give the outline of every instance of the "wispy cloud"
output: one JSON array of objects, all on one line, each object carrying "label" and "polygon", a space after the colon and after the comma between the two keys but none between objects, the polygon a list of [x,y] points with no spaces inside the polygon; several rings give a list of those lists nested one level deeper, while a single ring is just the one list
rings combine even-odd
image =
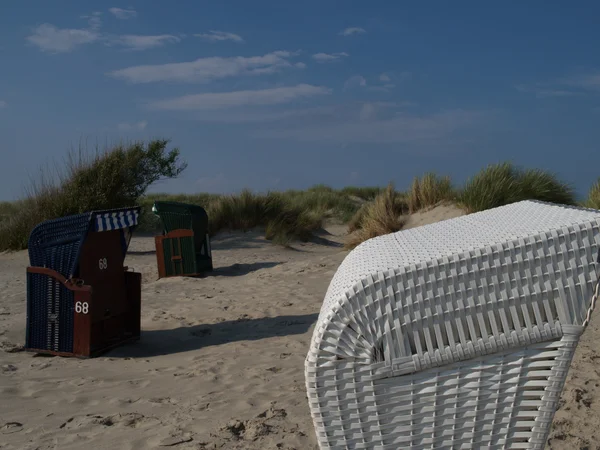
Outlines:
[{"label": "wispy cloud", "polygon": [[357,75],[350,77],[344,84],[344,89],[348,89],[358,87],[363,87],[367,86],[367,81],[363,76],[359,75]]},{"label": "wispy cloud", "polygon": [[366,30],[360,27],[348,27],[340,32],[339,34],[343,36],[349,36],[355,34],[361,34],[366,33]]},{"label": "wispy cloud", "polygon": [[538,98],[548,98],[567,97],[593,93],[600,93],[600,71],[593,71],[586,73],[582,73],[565,77],[551,81],[528,84],[519,84],[514,87],[521,92],[534,94]]},{"label": "wispy cloud", "polygon": [[294,54],[286,51],[277,51],[262,56],[246,57],[212,57],[202,58],[189,62],[164,64],[160,65],[146,65],[134,66],[111,72],[107,75],[134,83],[146,83],[166,81],[191,82],[207,82],[213,80],[242,75],[255,75],[272,74],[285,68],[300,67],[288,61]]},{"label": "wispy cloud", "polygon": [[113,8],[109,8],[109,12],[115,16],[118,19],[124,20],[136,17],[137,16],[137,12],[133,8],[129,9],[124,9],[116,7],[111,7]]},{"label": "wispy cloud", "polygon": [[369,86],[367,90],[374,91],[385,92],[389,92],[396,87],[395,81],[401,83],[407,81],[412,77],[412,73],[407,71],[403,71],[398,74],[382,73],[377,78],[377,82],[380,82],[384,84],[377,84]]},{"label": "wispy cloud", "polygon": [[391,83],[387,83],[389,84],[374,86],[370,86],[369,85],[368,90],[372,91],[381,92],[389,92],[396,87],[396,85]]},{"label": "wispy cloud", "polygon": [[42,24],[34,28],[31,35],[27,36],[26,40],[43,51],[51,53],[64,53],[72,51],[76,48],[83,45],[93,43],[101,39],[101,35],[99,29],[101,25],[100,13],[95,12],[91,15],[81,17],[88,20],[88,27],[72,29],[68,28],[59,28],[54,25],[47,23]]},{"label": "wispy cloud", "polygon": [[348,53],[344,52],[340,52],[338,53],[330,53],[332,54],[324,53],[317,53],[312,55],[312,57],[315,61],[320,62],[331,62],[338,61],[345,57],[349,57]]},{"label": "wispy cloud", "polygon": [[183,96],[175,98],[153,102],[148,105],[149,109],[158,110],[170,110],[174,111],[197,110],[216,110],[242,106],[275,105],[291,102],[295,100],[319,95],[330,94],[330,89],[323,87],[304,84],[300,84],[295,86],[274,88],[259,90],[250,90],[216,93],[207,93]]},{"label": "wispy cloud", "polygon": [[565,97],[576,95],[579,93],[571,90],[563,89],[538,84],[529,86],[525,85],[518,85],[514,87],[521,92],[534,94],[538,98]]},{"label": "wispy cloud", "polygon": [[8,105],[6,101],[2,100],[0,100],[0,109],[4,108]]},{"label": "wispy cloud", "polygon": [[181,38],[177,36],[166,34],[161,35],[122,35],[111,39],[111,43],[123,46],[130,50],[145,50],[163,46],[170,43],[176,43],[181,41]]},{"label": "wispy cloud", "polygon": [[562,82],[564,85],[585,90],[592,91],[600,91],[600,72],[594,72],[592,73],[576,75],[564,79]]},{"label": "wispy cloud", "polygon": [[255,132],[253,136],[261,138],[294,139],[300,141],[314,141],[342,143],[438,143],[447,139],[462,131],[468,130],[481,125],[482,119],[486,114],[473,111],[455,110],[420,116],[412,114],[402,113],[390,118],[382,119],[373,119],[373,106],[362,107],[360,119],[353,121],[339,121],[335,123],[304,127],[297,127],[281,130],[260,130]]},{"label": "wispy cloud", "polygon": [[272,110],[265,111],[259,110],[255,107],[245,108],[233,110],[229,109],[220,113],[216,111],[201,112],[194,116],[194,119],[203,122],[230,123],[246,123],[277,122],[291,119],[295,120],[306,119],[324,118],[329,117],[335,114],[336,110],[335,106],[319,106],[308,108],[298,108],[274,111]]},{"label": "wispy cloud", "polygon": [[119,123],[117,126],[118,129],[122,131],[127,131],[136,130],[140,131],[145,129],[147,125],[147,121],[139,121],[141,122],[133,123],[134,124],[126,123]]},{"label": "wispy cloud", "polygon": [[223,41],[244,42],[244,39],[240,36],[236,34],[228,32],[212,30],[207,33],[194,34],[194,36],[210,41],[214,42]]}]

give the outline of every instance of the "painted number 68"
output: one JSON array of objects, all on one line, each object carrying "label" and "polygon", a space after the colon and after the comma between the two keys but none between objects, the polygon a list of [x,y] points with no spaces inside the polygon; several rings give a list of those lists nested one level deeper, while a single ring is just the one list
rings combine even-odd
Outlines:
[{"label": "painted number 68", "polygon": [[102,258],[100,259],[99,260],[99,268],[100,270],[104,270],[107,269],[107,258]]},{"label": "painted number 68", "polygon": [[77,313],[88,314],[89,310],[89,304],[86,302],[81,302],[77,301],[75,305],[75,312]]}]

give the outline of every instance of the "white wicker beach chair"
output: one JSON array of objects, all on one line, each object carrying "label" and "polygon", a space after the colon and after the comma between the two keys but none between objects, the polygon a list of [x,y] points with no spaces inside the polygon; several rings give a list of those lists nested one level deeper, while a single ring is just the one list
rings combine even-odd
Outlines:
[{"label": "white wicker beach chair", "polygon": [[600,211],[526,201],[372,239],[350,252],[334,276],[322,306],[305,365],[306,384],[310,408],[320,449],[543,449],[577,342],[590,317],[598,292],[600,233]]}]

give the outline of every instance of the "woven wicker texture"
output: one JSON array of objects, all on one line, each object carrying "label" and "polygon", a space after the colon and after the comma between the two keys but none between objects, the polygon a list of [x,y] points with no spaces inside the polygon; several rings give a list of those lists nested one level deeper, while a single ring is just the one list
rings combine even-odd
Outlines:
[{"label": "woven wicker texture", "polygon": [[322,449],[417,449],[446,448],[543,449],[577,341],[582,332],[600,272],[598,257],[600,245],[600,211],[526,201],[372,239],[359,246],[344,259],[329,286],[313,336],[305,367],[307,393],[318,440]]},{"label": "woven wicker texture", "polygon": [[[134,207],[90,212],[41,222],[32,231],[29,238],[28,247],[31,266],[47,268],[57,271],[67,279],[78,276],[82,247],[89,233],[120,230],[121,236],[122,256],[124,260],[131,238],[131,234],[137,225],[141,207]],[[27,315],[26,346],[30,348],[41,349],[67,353],[73,351],[74,301],[74,294],[54,278],[43,274],[27,273]]]}]

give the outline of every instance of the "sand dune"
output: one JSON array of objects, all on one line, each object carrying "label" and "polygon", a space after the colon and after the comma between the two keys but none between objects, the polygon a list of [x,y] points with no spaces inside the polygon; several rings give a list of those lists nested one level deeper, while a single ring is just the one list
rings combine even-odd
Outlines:
[{"label": "sand dune", "polygon": [[[153,238],[134,237],[126,264],[143,273],[142,341],[116,349],[96,359],[85,360],[31,355],[17,350],[24,341],[26,252],[0,255],[0,450],[54,449],[145,449],[160,448],[191,449],[318,449],[305,395],[303,366],[313,327],[330,280],[346,253],[342,248],[344,227],[334,227],[316,243],[296,244],[292,250],[274,246],[257,233],[222,235],[213,241],[215,272],[202,278],[178,278],[157,280]],[[600,314],[596,314],[583,338],[572,367],[550,441],[552,449],[600,448],[599,434],[600,424],[600,370],[595,362],[600,356],[596,343],[600,334]]]}]

